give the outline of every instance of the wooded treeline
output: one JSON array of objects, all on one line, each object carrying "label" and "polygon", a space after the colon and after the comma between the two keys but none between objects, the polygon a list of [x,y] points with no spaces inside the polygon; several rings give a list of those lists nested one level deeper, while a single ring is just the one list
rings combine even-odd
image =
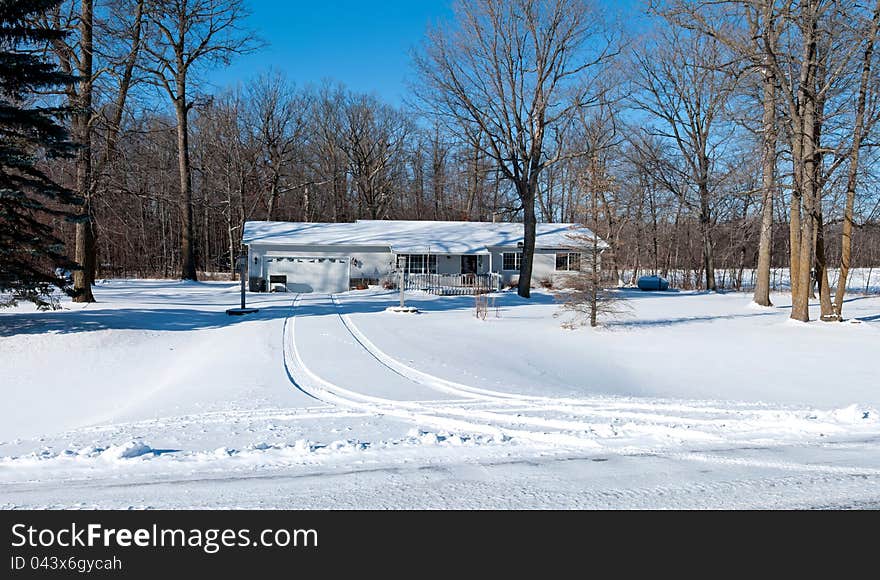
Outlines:
[{"label": "wooded treeline", "polygon": [[[593,2],[553,0],[473,0],[456,3],[454,23],[429,32],[415,60],[416,83],[411,106],[396,106],[332,83],[299,86],[270,69],[235,87],[209,94],[201,73],[260,46],[256,35],[245,28],[246,2],[239,0],[65,0],[45,13],[41,25],[68,32],[64,39],[42,45],[46,56],[77,77],[59,96],[72,107],[71,134],[82,146],[76,159],[52,161],[50,174],[86,198],[81,223],[55,223],[71,254],[84,268],[77,281],[83,301],[95,276],[195,276],[197,272],[231,272],[245,220],[346,221],[362,218],[525,221],[527,255],[530,222],[557,221],[593,224],[611,246],[602,264],[616,279],[625,271],[664,274],[672,269],[698,272],[702,288],[716,289],[715,269],[758,269],[755,302],[769,305],[769,267],[792,268],[793,318],[807,320],[806,300],[818,291],[825,320],[839,318],[843,295],[832,296],[827,269],[880,265],[880,125],[880,77],[875,47],[880,21],[880,0],[734,0],[708,3],[680,0],[645,4],[651,27],[639,33],[619,27]],[[524,255],[524,275],[532,265]]]}]

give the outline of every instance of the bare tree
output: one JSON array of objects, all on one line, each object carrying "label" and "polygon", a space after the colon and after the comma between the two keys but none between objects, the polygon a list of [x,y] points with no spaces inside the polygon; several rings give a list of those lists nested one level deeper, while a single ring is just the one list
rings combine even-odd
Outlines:
[{"label": "bare tree", "polygon": [[74,272],[74,302],[95,302],[91,288],[95,272],[95,226],[91,208],[92,168],[92,106],[94,75],[93,64],[93,42],[94,16],[92,0],[80,0],[79,39],[79,55],[73,57],[75,62],[79,85],[72,100],[75,104],[75,112],[72,118],[72,134],[79,145],[76,161],[76,190],[85,199],[83,218],[76,226],[75,259],[80,269]]},{"label": "bare tree", "polygon": [[[847,26],[845,7],[832,0],[807,0],[784,15],[790,25],[791,50],[768,51],[767,65],[772,67],[780,85],[780,93],[786,114],[784,118],[786,133],[789,139],[792,165],[792,186],[789,217],[789,237],[792,304],[791,319],[808,322],[814,260],[824,263],[824,256],[816,257],[816,243],[821,222],[822,194],[821,190],[823,149],[821,141],[823,124],[826,120],[823,110],[829,94],[844,75],[855,49],[840,41],[840,31]],[[827,277],[823,269],[822,276],[826,277],[822,310],[824,316],[831,316]]]},{"label": "bare tree", "polygon": [[366,95],[350,95],[345,106],[346,137],[343,148],[347,155],[351,177],[359,199],[371,219],[387,218],[387,212],[393,200],[394,188],[393,179],[395,168],[401,165],[404,146],[411,129],[409,121],[401,112]]},{"label": "bare tree", "polygon": [[770,307],[770,268],[772,253],[773,204],[777,189],[776,173],[778,126],[776,110],[778,85],[775,68],[770,63],[771,55],[777,51],[780,36],[784,29],[784,21],[780,14],[788,9],[791,0],[733,0],[717,3],[706,3],[681,0],[672,3],[662,12],[667,21],[675,25],[695,30],[722,43],[746,65],[746,72],[756,73],[760,77],[762,113],[760,131],[762,145],[761,150],[761,212],[756,280],[753,299],[755,303]]},{"label": "bare tree", "polygon": [[723,127],[725,109],[736,84],[736,76],[729,66],[730,61],[719,42],[697,34],[673,30],[666,35],[666,41],[653,45],[644,53],[638,56],[639,72],[637,83],[643,93],[634,97],[639,107],[653,115],[661,123],[654,132],[673,143],[680,153],[686,168],[686,182],[695,189],[696,200],[691,203],[686,189],[679,192],[684,202],[696,208],[699,218],[706,289],[716,291],[714,250],[712,235],[712,208],[713,188],[717,186],[718,176],[714,171],[718,148],[729,138],[730,131]]},{"label": "bare tree", "polygon": [[308,141],[311,149],[310,160],[311,171],[327,182],[331,208],[328,219],[339,222],[346,221],[350,218],[349,202],[346,181],[347,156],[345,150],[345,136],[343,116],[346,96],[343,87],[324,85],[311,100],[310,119],[311,134]]},{"label": "bare tree", "polygon": [[[75,302],[95,302],[92,287],[96,276],[98,223],[95,211],[107,177],[102,171],[110,157],[131,81],[131,69],[137,56],[143,0],[105,0],[97,4],[92,0],[70,0],[55,7],[43,15],[39,24],[44,27],[64,30],[67,34],[54,40],[49,48],[59,67],[74,79],[65,86],[64,95],[72,111],[70,122],[72,136],[78,145],[75,163],[75,188],[85,202],[80,208],[74,236],[75,260],[79,267],[73,274]],[[96,137],[102,137],[107,145],[102,156],[95,155],[94,144]],[[116,67],[123,65],[122,80],[114,86]],[[108,106],[99,99],[103,96],[114,101],[115,106]],[[114,120],[108,124],[105,115],[109,109]],[[99,135],[102,128],[106,134]]]},{"label": "bare tree", "polygon": [[880,0],[875,5],[872,18],[866,27],[861,71],[856,102],[852,141],[846,187],[846,197],[841,238],[841,248],[840,269],[833,307],[833,314],[838,319],[842,319],[842,308],[851,264],[853,219],[855,198],[858,178],[860,155],[866,128],[870,123],[866,118],[866,103],[869,90],[873,89],[875,96],[879,87],[876,76],[872,79],[872,70],[875,44],[880,28]]},{"label": "bare tree", "polygon": [[[249,218],[347,222],[355,218],[520,220],[573,221],[591,226],[611,247],[602,254],[602,270],[634,284],[641,273],[654,272],[685,288],[700,286],[713,269],[717,288],[755,286],[755,300],[761,303],[778,281],[770,269],[792,258],[796,297],[804,251],[808,270],[816,271],[824,320],[838,319],[852,268],[876,266],[880,241],[876,135],[879,114],[875,6],[848,0],[669,0],[654,23],[658,37],[698,35],[704,45],[717,44],[720,59],[674,59],[659,49],[645,59],[655,73],[664,65],[687,80],[734,71],[741,75],[724,115],[714,117],[709,135],[708,215],[703,210],[697,176],[664,117],[643,109],[621,133],[627,143],[594,160],[581,120],[592,119],[609,87],[632,88],[627,78],[609,78],[633,69],[604,66],[610,56],[599,22],[581,2],[561,7],[551,0],[514,2],[473,0],[459,7],[460,27],[432,33],[421,62],[430,73],[418,89],[429,115],[421,120],[408,111],[334,85],[297,92],[269,73],[238,90],[197,97],[200,66],[240,51],[212,52],[198,40],[213,29],[212,46],[245,36],[233,25],[224,33],[208,20],[186,28],[183,59],[188,62],[184,97],[163,112],[143,79],[170,95],[177,95],[175,46],[157,23],[176,34],[169,11],[181,5],[219,7],[228,3],[160,0],[88,0],[93,3],[92,94],[88,127],[90,144],[89,212],[96,254],[101,275],[167,276],[185,269],[181,241],[190,238],[198,268],[228,269],[237,253],[242,223]],[[82,115],[78,94],[87,75],[80,74],[82,2],[67,0],[57,16],[69,34],[63,43],[45,47],[78,78],[60,93]],[[55,180],[76,188],[79,159],[45,161]],[[191,154],[191,216],[183,210],[179,167],[181,150]],[[662,106],[682,109],[682,127],[690,122],[684,103],[672,90]],[[77,228],[59,220],[56,235],[73,247]],[[843,268],[835,297],[826,267],[839,259]],[[706,214],[712,250],[712,268],[705,261]],[[587,243],[583,260],[584,285],[592,278]],[[177,115],[180,102],[191,115],[185,130]],[[660,110],[647,90],[638,99]],[[533,187],[532,204],[524,203],[523,191]],[[815,47],[805,52],[804,39],[812,35]]]},{"label": "bare tree", "polygon": [[468,125],[486,139],[476,142],[483,152],[496,163],[504,177],[512,183],[521,204],[524,226],[524,243],[518,287],[519,296],[529,297],[537,222],[535,205],[541,171],[565,156],[562,150],[553,151],[548,132],[564,133],[570,124],[572,113],[593,101],[589,76],[597,77],[613,52],[607,28],[591,5],[582,0],[475,0],[454,4],[455,26],[430,30],[424,52],[415,61],[424,84],[417,89],[418,96],[443,117],[459,125]]},{"label": "bare tree", "polygon": [[194,104],[190,92],[196,70],[201,65],[211,63],[227,63],[235,55],[250,50],[255,42],[253,36],[241,28],[242,20],[246,14],[243,0],[147,0],[146,9],[148,37],[143,49],[150,57],[143,67],[172,101],[177,122],[177,141],[181,221],[181,278],[192,280],[197,279],[194,245],[192,179],[189,145],[189,114]]},{"label": "bare tree", "polygon": [[305,132],[308,109],[305,97],[294,89],[282,74],[274,72],[261,75],[249,84],[247,90],[253,108],[255,137],[260,145],[263,168],[266,172],[267,194],[267,219],[271,221],[276,219],[278,200],[283,188],[282,178],[285,171],[289,169],[302,149]]},{"label": "bare tree", "polygon": [[782,29],[780,19],[774,10],[774,0],[760,0],[757,7],[746,7],[752,38],[760,38],[758,50],[752,51],[744,51],[746,55],[752,55],[753,62],[760,60],[760,66],[762,93],[761,157],[762,179],[762,191],[760,231],[756,282],[753,297],[754,302],[762,306],[771,306],[770,293],[770,269],[772,253],[773,205],[777,190],[776,173],[778,130],[776,110],[777,106],[777,89],[778,83],[773,66],[769,66],[770,54],[776,49]]},{"label": "bare tree", "polygon": [[609,211],[606,203],[604,209],[600,204],[600,199],[608,199],[610,190],[616,187],[608,169],[608,160],[613,150],[620,144],[615,113],[607,101],[601,103],[593,116],[581,116],[577,137],[588,154],[577,163],[578,187],[582,197],[578,205],[579,222],[588,226],[592,232],[591,236],[576,234],[569,235],[575,245],[583,250],[579,255],[578,268],[567,267],[575,271],[562,279],[561,285],[564,291],[557,293],[557,299],[562,302],[562,309],[574,315],[564,325],[570,328],[582,324],[588,320],[591,327],[597,327],[600,315],[611,315],[622,311],[619,296],[609,291],[604,285],[600,272],[600,253],[604,245],[600,245],[598,234],[602,211]]},{"label": "bare tree", "polygon": [[[240,252],[240,238],[244,222],[253,216],[257,204],[262,205],[263,197],[256,187],[259,161],[264,150],[253,128],[253,113],[246,110],[248,106],[256,106],[253,100],[246,99],[241,90],[234,90],[223,94],[201,110],[194,124],[196,135],[193,143],[200,158],[203,194],[208,197],[216,195],[213,206],[205,208],[208,222],[203,233],[207,237],[217,235],[217,248],[224,247],[220,242],[224,240],[228,253],[224,259],[232,276],[236,274],[235,261]],[[224,226],[225,241],[215,225],[211,209],[220,212]]]},{"label": "bare tree", "polygon": [[95,302],[91,287],[94,278],[95,226],[92,208],[92,177],[93,93],[95,80],[93,31],[94,27],[94,11],[93,0],[80,0],[59,4],[42,15],[40,25],[47,29],[64,31],[66,35],[54,39],[50,49],[61,69],[72,80],[66,84],[64,93],[71,110],[70,134],[78,146],[75,159],[75,189],[84,202],[78,211],[78,220],[75,227],[75,261],[79,267],[73,272],[74,286],[73,302]]},{"label": "bare tree", "polygon": [[110,173],[119,138],[122,132],[123,120],[133,87],[141,80],[136,74],[136,66],[141,54],[141,49],[145,0],[112,0],[109,7],[111,16],[101,23],[101,33],[110,47],[102,50],[102,58],[107,64],[108,76],[115,80],[114,90],[110,91],[112,102],[103,109],[104,140],[105,146],[97,169],[100,174],[98,181],[98,188],[106,188],[106,182],[112,177]]}]

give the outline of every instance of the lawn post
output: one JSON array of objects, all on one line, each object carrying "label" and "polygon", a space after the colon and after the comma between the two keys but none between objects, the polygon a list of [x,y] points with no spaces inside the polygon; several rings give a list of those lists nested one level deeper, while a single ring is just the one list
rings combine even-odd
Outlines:
[{"label": "lawn post", "polygon": [[400,307],[401,309],[405,308],[404,287],[404,276],[406,267],[407,257],[404,255],[398,255],[398,262],[399,278],[400,300]]},{"label": "lawn post", "polygon": [[246,308],[246,289],[245,282],[247,263],[247,255],[242,255],[238,257],[237,266],[238,266],[241,280],[240,285],[240,308],[231,308],[226,310],[226,314],[232,316],[240,316],[259,312],[259,308]]},{"label": "lawn post", "polygon": [[240,279],[241,305],[240,307],[243,311],[246,307],[246,289],[245,285],[246,267],[246,262],[247,258],[245,255],[240,255],[238,258],[238,262],[240,275]]}]

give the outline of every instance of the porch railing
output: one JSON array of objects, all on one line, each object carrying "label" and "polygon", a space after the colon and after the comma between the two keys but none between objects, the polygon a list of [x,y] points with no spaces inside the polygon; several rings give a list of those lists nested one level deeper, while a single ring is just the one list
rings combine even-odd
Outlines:
[{"label": "porch railing", "polygon": [[470,295],[483,294],[501,290],[502,278],[498,273],[476,274],[418,274],[410,273],[405,276],[405,290],[420,290],[439,295]]}]

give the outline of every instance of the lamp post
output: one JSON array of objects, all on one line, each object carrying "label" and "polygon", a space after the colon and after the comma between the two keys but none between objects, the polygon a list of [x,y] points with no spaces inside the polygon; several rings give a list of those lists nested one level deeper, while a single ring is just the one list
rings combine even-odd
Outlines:
[{"label": "lamp post", "polygon": [[404,295],[405,289],[405,272],[407,265],[407,255],[397,255],[397,266],[399,274],[400,305],[401,310],[405,308],[405,299]]},{"label": "lamp post", "polygon": [[408,262],[408,255],[397,255],[397,259],[396,263],[398,271],[398,282],[400,294],[399,306],[388,306],[385,311],[397,313],[415,314],[419,312],[417,308],[405,306],[405,293],[406,273]]},{"label": "lamp post", "polygon": [[246,306],[245,282],[247,257],[244,254],[238,257],[237,264],[239,268],[240,284],[240,308],[245,310]]},{"label": "lamp post", "polygon": [[239,270],[240,278],[240,308],[234,308],[226,310],[227,315],[232,315],[239,316],[259,312],[259,309],[246,307],[246,287],[245,285],[247,269],[247,255],[240,255],[237,259],[236,264]]}]

